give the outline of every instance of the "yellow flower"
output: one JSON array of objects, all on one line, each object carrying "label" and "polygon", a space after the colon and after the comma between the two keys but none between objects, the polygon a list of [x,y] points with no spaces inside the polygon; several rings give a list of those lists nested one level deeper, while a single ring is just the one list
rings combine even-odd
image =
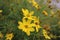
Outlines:
[{"label": "yellow flower", "polygon": [[48,14],[44,9],[43,14],[46,16],[48,16]]},{"label": "yellow flower", "polygon": [[34,11],[29,12],[28,9],[22,9],[22,10],[24,17],[25,18],[32,19],[33,16],[32,16],[34,13]]},{"label": "yellow flower", "polygon": [[0,38],[3,38],[3,35],[0,31]]},{"label": "yellow flower", "polygon": [[36,17],[34,21],[34,25],[36,29],[36,32],[40,31],[39,30],[40,27],[41,29],[39,17],[38,18]]},{"label": "yellow flower", "polygon": [[13,36],[14,37],[13,33],[10,33],[6,34],[5,38],[6,36],[6,39],[4,40],[12,40]]},{"label": "yellow flower", "polygon": [[40,9],[40,6],[36,3],[38,2],[33,1],[32,4],[36,9]]},{"label": "yellow flower", "polygon": [[36,9],[40,9],[40,7],[37,2],[34,1],[36,0],[30,0],[27,2],[31,3],[32,3],[32,4]]},{"label": "yellow flower", "polygon": [[29,37],[29,35],[31,34],[29,33],[34,31],[33,24],[31,24],[31,20],[27,20],[27,22],[23,17],[23,21],[22,19],[23,22],[18,22],[19,25],[18,28],[25,32]]},{"label": "yellow flower", "polygon": [[47,31],[43,29],[43,34],[46,39],[51,39],[48,35]]},{"label": "yellow flower", "polygon": [[2,11],[3,10],[0,10],[0,14]]}]

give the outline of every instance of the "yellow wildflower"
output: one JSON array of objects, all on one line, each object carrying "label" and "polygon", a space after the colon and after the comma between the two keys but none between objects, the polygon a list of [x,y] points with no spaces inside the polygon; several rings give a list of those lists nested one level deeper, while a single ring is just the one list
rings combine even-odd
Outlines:
[{"label": "yellow wildflower", "polygon": [[44,9],[43,14],[47,16],[48,16],[48,14]]},{"label": "yellow wildflower", "polygon": [[47,31],[43,29],[43,34],[46,39],[51,39],[48,35]]},{"label": "yellow wildflower", "polygon": [[33,1],[32,4],[36,9],[40,9],[40,6],[36,3],[38,2]]},{"label": "yellow wildflower", "polygon": [[34,11],[30,12],[26,9],[22,9],[22,10],[24,17],[25,18],[32,19],[33,16],[32,16],[34,13]]},{"label": "yellow wildflower", "polygon": [[0,31],[0,38],[3,38],[3,35]]},{"label": "yellow wildflower", "polygon": [[36,25],[34,25],[36,29],[36,32],[40,31],[39,30],[40,27],[41,29],[39,17],[38,18],[36,17],[34,21],[34,24]]},{"label": "yellow wildflower", "polygon": [[2,11],[3,10],[0,10],[0,14]]},{"label": "yellow wildflower", "polygon": [[31,24],[31,20],[27,20],[27,22],[23,17],[23,21],[22,19],[23,22],[18,22],[19,25],[18,28],[25,32],[29,37],[31,31],[32,33],[34,30],[33,26],[32,28],[33,24]]},{"label": "yellow wildflower", "polygon": [[30,0],[27,2],[31,3],[32,3],[32,4],[36,9],[40,9],[40,7],[37,2],[34,1],[36,0]]},{"label": "yellow wildflower", "polygon": [[4,40],[12,40],[13,36],[14,37],[13,33],[10,33],[6,34],[6,39]]}]

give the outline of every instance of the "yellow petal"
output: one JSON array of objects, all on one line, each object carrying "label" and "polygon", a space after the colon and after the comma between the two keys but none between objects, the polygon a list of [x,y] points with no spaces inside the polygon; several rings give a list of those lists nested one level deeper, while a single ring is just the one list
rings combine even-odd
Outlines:
[{"label": "yellow petal", "polygon": [[30,24],[32,20],[30,19],[28,19],[27,22],[27,24]]},{"label": "yellow petal", "polygon": [[48,16],[48,14],[44,9],[43,14],[47,16]]},{"label": "yellow petal", "polygon": [[34,11],[31,11],[30,13],[31,17],[34,13]]},{"label": "yellow petal", "polygon": [[18,24],[22,24],[23,23],[19,21]]},{"label": "yellow petal", "polygon": [[26,16],[29,12],[27,9],[22,9],[23,15]]},{"label": "yellow petal", "polygon": [[25,20],[24,16],[22,20],[25,25],[26,23],[26,18]]},{"label": "yellow petal", "polygon": [[27,31],[26,33],[29,37],[30,35],[30,31]]},{"label": "yellow petal", "polygon": [[28,29],[32,32],[36,30],[34,28],[30,28]]}]

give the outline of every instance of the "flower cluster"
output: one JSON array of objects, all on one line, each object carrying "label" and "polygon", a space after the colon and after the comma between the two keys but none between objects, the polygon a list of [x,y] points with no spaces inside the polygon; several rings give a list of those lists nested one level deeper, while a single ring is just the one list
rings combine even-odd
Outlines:
[{"label": "flower cluster", "polygon": [[5,0],[0,0],[0,5],[1,3],[0,8],[0,40],[59,40],[60,38],[60,0],[12,0],[8,1],[8,0],[3,1]]},{"label": "flower cluster", "polygon": [[22,10],[24,17],[22,18],[22,22],[19,21],[18,24],[19,24],[18,28],[25,32],[29,37],[30,33],[30,32],[34,32],[36,28],[36,32],[38,32],[40,30],[38,29],[42,27],[38,24],[40,24],[39,17],[38,18],[35,16],[33,16],[34,12],[34,11],[29,12],[29,10],[27,9],[22,9]]}]

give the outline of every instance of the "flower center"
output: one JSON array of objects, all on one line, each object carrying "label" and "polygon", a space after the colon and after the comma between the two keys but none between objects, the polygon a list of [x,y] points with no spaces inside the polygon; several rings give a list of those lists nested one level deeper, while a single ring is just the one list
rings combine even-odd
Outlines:
[{"label": "flower center", "polygon": [[38,25],[39,25],[37,21],[35,24]]},{"label": "flower center", "polygon": [[25,28],[28,28],[28,25],[25,25]]},{"label": "flower center", "polygon": [[30,17],[29,13],[27,16],[28,17]]}]

